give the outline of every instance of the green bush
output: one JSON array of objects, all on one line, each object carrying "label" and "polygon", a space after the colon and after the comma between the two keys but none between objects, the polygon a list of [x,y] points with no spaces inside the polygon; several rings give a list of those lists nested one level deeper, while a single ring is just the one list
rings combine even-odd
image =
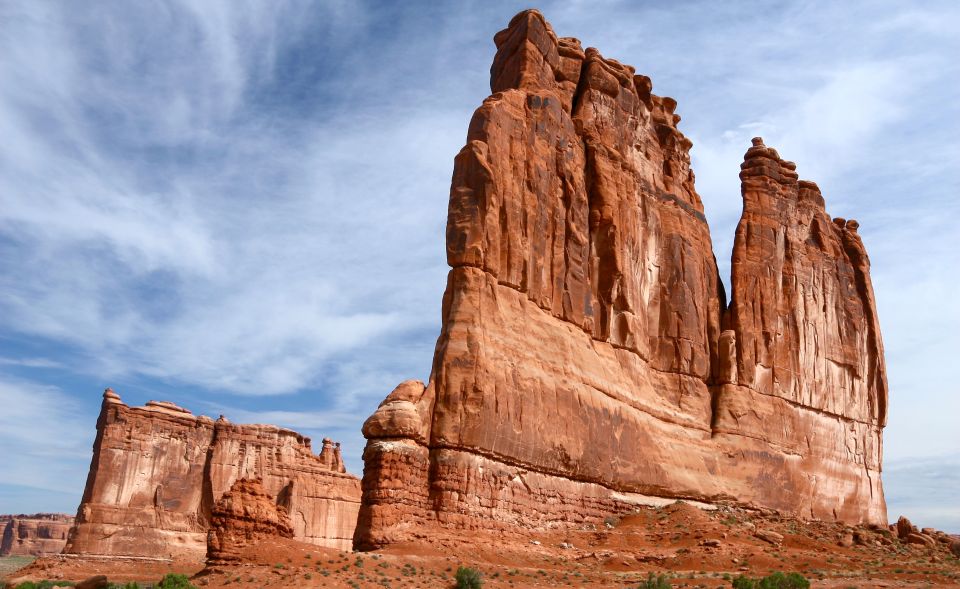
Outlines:
[{"label": "green bush", "polygon": [[483,584],[481,573],[475,569],[466,567],[460,566],[455,573],[456,589],[480,589]]},{"label": "green bush", "polygon": [[637,589],[671,589],[672,586],[664,575],[655,575],[651,571],[646,581],[640,583]]},{"label": "green bush", "polygon": [[163,578],[157,586],[157,589],[196,589],[196,587],[191,584],[188,577],[186,575],[170,573],[163,577]]},{"label": "green bush", "polygon": [[55,587],[72,586],[76,584],[71,581],[66,581],[60,580],[58,581],[44,580],[39,582],[27,581],[16,586],[17,589],[51,589]]},{"label": "green bush", "polygon": [[733,580],[733,589],[809,589],[810,585],[808,581],[801,575],[797,573],[788,573],[776,572],[764,578],[755,580],[744,576],[740,576]]}]

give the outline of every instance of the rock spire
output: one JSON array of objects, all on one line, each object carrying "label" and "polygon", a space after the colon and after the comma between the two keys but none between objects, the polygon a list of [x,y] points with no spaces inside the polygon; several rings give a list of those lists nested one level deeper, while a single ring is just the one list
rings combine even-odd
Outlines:
[{"label": "rock spire", "polygon": [[816,184],[799,180],[794,166],[756,138],[741,168],[744,207],[733,254],[732,301],[728,308],[689,157],[691,143],[678,128],[677,101],[653,94],[650,79],[572,38],[559,38],[538,10],[520,12],[496,37],[490,95],[470,120],[465,146],[455,158],[446,236],[449,273],[443,301],[442,324],[429,381],[400,383],[363,426],[366,445],[362,504],[355,538],[357,547],[370,548],[408,539],[433,526],[459,529],[532,527],[574,523],[629,509],[655,496],[772,508],[804,517],[880,523],[887,517],[879,474],[887,392],[882,349],[866,254],[854,221],[830,220]]}]

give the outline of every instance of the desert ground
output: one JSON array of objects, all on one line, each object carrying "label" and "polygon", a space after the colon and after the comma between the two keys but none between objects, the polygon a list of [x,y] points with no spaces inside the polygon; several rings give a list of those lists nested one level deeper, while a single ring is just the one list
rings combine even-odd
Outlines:
[{"label": "desert ground", "polygon": [[194,586],[215,589],[230,586],[248,587],[425,588],[455,587],[454,575],[459,566],[474,568],[482,574],[483,587],[635,587],[652,573],[665,575],[673,588],[706,588],[731,587],[736,576],[762,577],[777,571],[801,573],[816,588],[930,587],[960,587],[960,562],[943,540],[932,547],[901,542],[890,530],[819,522],[803,522],[769,513],[722,507],[708,512],[680,501],[664,507],[644,507],[622,518],[610,517],[603,525],[496,536],[478,532],[461,536],[436,532],[413,543],[399,544],[374,552],[345,552],[283,539],[270,540],[250,548],[241,564],[206,568],[204,563],[138,559],[97,559],[57,556],[41,558],[4,578],[12,586],[28,581],[77,581],[102,573],[113,583],[135,582],[152,586],[169,571],[189,575]]}]

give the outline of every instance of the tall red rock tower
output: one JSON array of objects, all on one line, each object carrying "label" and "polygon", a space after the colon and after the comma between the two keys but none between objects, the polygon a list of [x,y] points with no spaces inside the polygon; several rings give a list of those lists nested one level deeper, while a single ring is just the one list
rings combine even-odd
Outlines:
[{"label": "tall red rock tower", "polygon": [[403,382],[367,421],[363,497],[354,545],[367,548],[404,540],[430,526],[457,528],[532,527],[597,518],[661,497],[766,506],[808,517],[874,522],[886,519],[879,472],[886,389],[880,340],[865,254],[853,223],[831,224],[814,185],[798,181],[792,165],[759,143],[750,150],[743,168],[744,210],[734,255],[733,304],[728,311],[689,157],[690,141],[677,129],[676,101],[651,94],[651,80],[571,38],[558,38],[538,11],[521,12],[494,38],[498,50],[491,69],[491,94],[472,117],[465,146],[455,159],[447,226],[447,257],[451,268],[443,301],[443,322],[429,383]]}]

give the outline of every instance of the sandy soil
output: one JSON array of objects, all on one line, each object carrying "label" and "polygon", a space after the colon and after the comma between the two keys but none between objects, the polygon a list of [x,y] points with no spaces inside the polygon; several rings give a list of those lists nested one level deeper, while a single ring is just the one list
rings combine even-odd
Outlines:
[{"label": "sandy soil", "polygon": [[205,589],[218,589],[230,587],[443,588],[454,587],[453,575],[459,566],[475,567],[484,575],[484,588],[549,587],[634,587],[651,572],[669,575],[674,588],[704,588],[731,587],[730,579],[742,573],[755,578],[775,571],[800,572],[817,588],[960,587],[960,563],[943,542],[932,548],[902,543],[884,530],[846,527],[840,524],[795,521],[775,515],[725,508],[710,512],[681,503],[661,508],[644,508],[631,515],[575,530],[548,530],[519,535],[488,535],[478,532],[465,537],[439,531],[420,541],[365,553],[350,553],[284,540],[263,543],[245,553],[247,563],[203,569],[202,563],[124,562],[44,558],[10,576],[10,580],[77,579],[104,573],[113,581],[155,582],[166,572],[175,571],[194,575],[194,584]]},{"label": "sandy soil", "polygon": [[29,556],[7,556],[3,557],[0,557],[0,579],[11,573],[28,565],[35,560],[35,557]]}]

